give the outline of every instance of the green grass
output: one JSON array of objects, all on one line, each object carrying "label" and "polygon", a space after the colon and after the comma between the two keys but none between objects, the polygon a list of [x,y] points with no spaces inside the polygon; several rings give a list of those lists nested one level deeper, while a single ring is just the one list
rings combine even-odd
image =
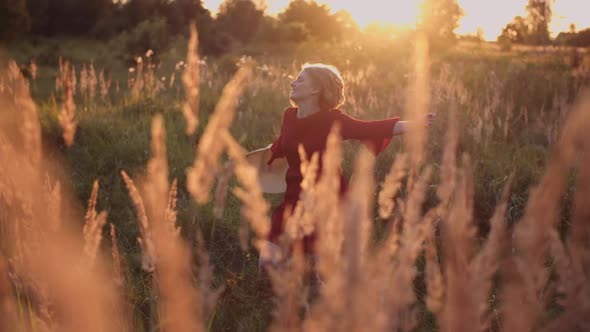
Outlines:
[{"label": "green grass", "polygon": [[[93,42],[50,40],[14,46],[11,53],[21,63],[37,57],[40,66],[39,79],[32,83],[33,96],[38,104],[46,151],[64,162],[65,172],[82,210],[89,198],[93,180],[101,181],[97,209],[109,211],[108,222],[116,225],[120,249],[128,269],[126,286],[138,325],[146,325],[147,295],[146,276],[140,269],[140,252],[137,244],[138,228],[135,211],[119,173],[123,169],[134,178],[142,178],[150,155],[150,127],[153,114],[160,113],[165,117],[170,178],[179,180],[178,219],[185,237],[194,243],[196,230],[202,231],[214,271],[214,287],[225,287],[209,323],[210,329],[215,331],[264,330],[271,320],[272,292],[268,279],[258,273],[256,251],[243,252],[240,248],[237,231],[240,217],[238,200],[230,195],[222,218],[218,220],[213,216],[211,204],[197,206],[186,190],[186,170],[194,161],[196,145],[226,81],[234,56],[208,60],[208,73],[201,87],[200,127],[196,137],[187,137],[184,132],[184,120],[180,111],[183,95],[178,71],[176,87],[151,97],[147,92],[135,99],[126,92],[119,95],[111,94],[106,101],[97,96],[93,102],[77,98],[78,130],[72,148],[64,147],[57,121],[61,96],[54,94],[53,83],[57,70],[56,55],[62,55],[80,68],[83,63],[94,62],[95,68],[107,68],[122,86],[126,86],[127,64],[106,45]],[[459,155],[465,153],[472,157],[474,171],[476,220],[482,234],[488,229],[487,224],[509,175],[515,173],[509,211],[509,222],[522,216],[529,189],[540,178],[550,148],[544,127],[536,128],[530,125],[542,117],[544,126],[558,120],[553,101],[560,95],[570,102],[575,98],[580,82],[573,78],[569,69],[558,55],[539,61],[531,55],[521,56],[516,52],[509,53],[486,49],[460,48],[433,57],[432,77],[434,82],[441,77],[449,77],[453,80],[432,84],[442,91],[433,98],[432,109],[440,114],[429,136],[427,161],[436,165],[440,164],[448,113],[455,110],[460,126]],[[348,89],[356,107],[344,106],[345,110],[359,117],[371,119],[404,114],[404,91],[410,66],[408,51],[397,46],[347,50],[347,44],[333,47],[302,48],[289,55],[259,56],[258,65],[268,64],[272,69],[269,74],[258,69],[241,101],[231,131],[244,147],[251,149],[267,146],[278,133],[283,109],[288,106],[286,75],[295,75],[299,64],[308,61],[328,62],[339,66],[345,74],[365,71],[365,79],[349,83]],[[161,65],[155,69],[156,77],[169,76],[177,62],[184,58],[184,49],[180,41],[160,56]],[[403,150],[403,138],[396,138],[390,147],[377,160],[375,177],[382,181],[398,152]],[[473,133],[474,119],[483,116],[483,108],[495,104],[484,127],[483,138],[478,140]],[[350,177],[357,144],[346,143],[343,172]],[[423,308],[423,317],[416,331],[431,331],[435,329],[432,314]],[[467,101],[461,101],[453,90],[460,86],[471,96]],[[505,137],[501,123],[508,113],[514,114],[509,122],[510,130]],[[428,205],[433,204],[435,187],[439,180],[437,168]],[[275,207],[281,199],[281,195],[267,195]],[[528,110],[529,123],[525,124],[519,113],[524,109]],[[423,288],[418,281],[417,292]]]}]

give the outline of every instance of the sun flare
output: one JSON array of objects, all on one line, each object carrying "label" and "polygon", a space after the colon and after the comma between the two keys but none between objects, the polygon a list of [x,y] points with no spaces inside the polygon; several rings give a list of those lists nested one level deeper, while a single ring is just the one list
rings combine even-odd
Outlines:
[{"label": "sun flare", "polygon": [[342,10],[346,10],[350,12],[352,16],[362,28],[371,23],[390,24],[395,26],[414,27],[419,19],[421,5],[423,0],[384,1],[376,0],[366,0],[362,1],[354,0],[343,0],[339,1],[334,1],[329,4],[334,11]]},{"label": "sun flare", "polygon": [[[318,3],[328,5],[333,12],[347,10],[362,29],[371,23],[376,23],[401,27],[414,27],[420,18],[420,7],[424,0],[317,0]],[[517,15],[526,15],[525,8],[528,0],[500,0],[492,1],[470,0],[457,0],[458,4],[463,8],[465,15],[460,21],[456,32],[460,34],[474,34],[479,29],[483,30],[485,39],[494,41],[501,32],[503,27]],[[553,6],[553,16],[550,28],[553,34],[569,30],[570,24],[574,23],[579,28],[590,27],[590,16],[585,14],[590,4],[580,3],[586,1],[574,0],[559,0]],[[291,0],[263,0],[268,14],[275,15],[285,9]],[[223,0],[204,0],[205,6],[215,12]]]}]

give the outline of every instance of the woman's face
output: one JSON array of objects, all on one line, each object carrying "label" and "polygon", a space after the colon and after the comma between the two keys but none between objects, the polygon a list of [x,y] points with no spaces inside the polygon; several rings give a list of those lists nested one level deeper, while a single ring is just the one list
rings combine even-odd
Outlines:
[{"label": "woman's face", "polygon": [[299,73],[299,74],[295,80],[291,82],[290,87],[291,85],[290,99],[297,103],[313,98],[313,96],[319,94],[319,89],[315,85],[312,79],[309,74],[304,70]]}]

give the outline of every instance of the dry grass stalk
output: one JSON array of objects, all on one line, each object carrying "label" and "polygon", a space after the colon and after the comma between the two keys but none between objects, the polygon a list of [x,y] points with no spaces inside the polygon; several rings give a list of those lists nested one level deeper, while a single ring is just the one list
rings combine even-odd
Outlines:
[{"label": "dry grass stalk", "polygon": [[99,186],[98,181],[95,180],[89,201],[83,229],[84,243],[84,250],[85,258],[84,262],[89,268],[93,268],[102,237],[102,229],[106,223],[107,215],[104,211],[98,214],[95,208]]},{"label": "dry grass stalk", "polygon": [[36,106],[30,95],[29,87],[21,74],[16,62],[10,60],[8,67],[8,79],[10,83],[15,106],[21,113],[23,118],[20,127],[22,140],[24,149],[27,153],[33,165],[38,165],[42,158],[41,145],[41,133]]},{"label": "dry grass stalk", "polygon": [[135,205],[140,221],[142,237],[139,241],[144,252],[142,266],[149,271],[154,271],[154,286],[158,294],[160,313],[160,324],[162,329],[174,331],[199,331],[203,329],[198,301],[198,294],[192,285],[190,258],[190,251],[184,242],[178,235],[178,231],[173,224],[176,220],[176,181],[171,190],[168,190],[168,169],[166,155],[165,132],[163,118],[159,115],[153,118],[152,127],[152,157],[148,163],[148,175],[145,186],[145,191],[149,216],[152,221],[153,233],[151,232],[142,198],[125,172],[122,174]]},{"label": "dry grass stalk", "polygon": [[327,278],[334,274],[339,264],[344,238],[344,230],[342,220],[340,194],[340,182],[341,162],[343,157],[342,146],[342,139],[340,135],[340,127],[334,126],[331,130],[327,138],[326,149],[322,157],[322,174],[317,183],[315,189],[316,195],[319,199],[315,209],[317,210],[312,212],[319,221],[316,225],[317,231],[316,251],[321,259],[318,264],[318,271],[322,277]]},{"label": "dry grass stalk", "polygon": [[[576,182],[576,189],[570,227],[567,236],[568,242],[563,244],[557,229],[551,229],[549,235],[550,248],[559,278],[557,291],[564,297],[560,302],[564,309],[564,314],[547,326],[543,331],[578,330],[589,330],[590,324],[586,319],[590,313],[590,288],[588,284],[590,277],[589,271],[590,263],[590,252],[589,248],[590,230],[588,223],[590,212],[590,206],[588,202],[590,182],[590,172],[587,166],[590,161],[590,146],[586,137],[588,132],[582,125],[578,134],[572,132],[570,138],[577,142],[574,147],[579,157],[578,163],[579,167]],[[585,99],[577,105],[574,116],[580,121],[584,118],[588,119],[588,106],[590,106],[590,99]]]},{"label": "dry grass stalk", "polygon": [[224,285],[214,290],[211,286],[213,283],[213,271],[210,260],[204,245],[205,242],[202,235],[201,231],[197,229],[195,248],[194,252],[197,254],[198,260],[198,269],[195,273],[198,277],[200,287],[201,303],[200,301],[201,309],[201,317],[203,317],[203,322],[209,319],[213,313],[218,300],[225,289]]},{"label": "dry grass stalk", "polygon": [[199,142],[197,156],[192,167],[187,171],[187,184],[188,190],[199,204],[203,204],[209,201],[210,189],[218,172],[218,168],[219,159],[224,150],[224,146],[218,143],[219,135],[225,132],[230,126],[233,121],[235,110],[238,104],[239,98],[244,89],[246,81],[250,75],[251,71],[251,66],[247,65],[241,67],[235,75],[224,88],[220,99]]},{"label": "dry grass stalk", "polygon": [[167,220],[166,212],[171,203],[168,176],[168,168],[166,142],[166,136],[164,120],[161,114],[157,114],[152,120],[151,135],[151,146],[152,156],[148,162],[147,169],[147,180],[145,184],[145,196],[147,203],[148,218],[154,223],[161,223]]},{"label": "dry grass stalk", "polygon": [[222,217],[228,192],[229,192],[230,183],[233,175],[233,165],[230,161],[225,166],[223,171],[217,183],[215,191],[214,208],[213,212],[215,217],[219,219]]},{"label": "dry grass stalk", "polygon": [[[296,311],[309,306],[308,300],[310,288],[320,287],[323,294],[316,304],[311,309],[309,318],[303,323],[303,330],[319,330],[337,327],[336,316],[344,311],[345,305],[341,297],[344,288],[344,280],[339,272],[343,272],[342,255],[342,244],[344,240],[344,231],[339,209],[340,201],[340,166],[342,158],[341,140],[338,126],[334,126],[327,139],[327,146],[321,160],[322,170],[321,176],[318,176],[319,162],[319,154],[314,154],[309,160],[304,149],[300,147],[301,170],[303,175],[301,199],[294,212],[286,219],[287,224],[296,225],[298,236],[292,236],[288,243],[294,243],[294,254],[290,260],[274,269],[269,269],[278,303],[273,324],[273,329],[297,329],[301,323]],[[314,231],[316,235],[315,248],[318,258],[306,273],[304,258],[301,253],[304,235],[308,235]],[[305,273],[314,275],[312,285],[306,285]]]},{"label": "dry grass stalk", "polygon": [[190,24],[190,36],[188,44],[187,59],[187,65],[183,74],[182,79],[186,96],[186,100],[183,106],[182,111],[187,124],[186,131],[187,135],[192,135],[195,133],[198,126],[199,96],[199,86],[200,82],[198,48],[198,34],[195,22]]},{"label": "dry grass stalk", "polygon": [[[453,112],[449,112],[449,128],[446,136],[442,159],[440,175],[441,182],[438,186],[437,191],[437,195],[440,199],[440,205],[433,210],[437,216],[437,220],[447,220],[448,227],[453,227],[454,219],[451,219],[449,214],[452,210],[453,195],[457,189],[456,187],[457,181],[456,151],[458,140],[458,130],[455,117]],[[442,321],[443,319],[443,310],[445,306],[446,281],[439,260],[437,249],[436,238],[434,232],[430,232],[428,236],[425,255],[426,261],[426,270],[425,275],[426,279],[427,295],[425,300],[428,308]]]},{"label": "dry grass stalk", "polygon": [[269,203],[264,198],[263,193],[259,183],[257,170],[248,162],[245,156],[246,152],[234,139],[229,132],[225,130],[221,132],[221,138],[227,148],[228,154],[234,164],[235,173],[239,182],[244,189],[237,187],[232,191],[242,202],[242,215],[250,224],[258,239],[266,239],[269,231],[271,222],[268,216],[270,207]]},{"label": "dry grass stalk", "polygon": [[409,153],[410,165],[410,169],[414,170],[418,170],[421,166],[423,162],[425,153],[425,145],[427,137],[424,118],[429,108],[430,102],[429,70],[428,43],[426,37],[422,34],[418,34],[418,36],[415,47],[414,61],[414,73],[412,81],[408,89],[407,102],[406,109],[408,120],[415,124],[408,133],[407,146],[407,150]]},{"label": "dry grass stalk", "polygon": [[530,290],[531,285],[523,277],[515,263],[515,259],[509,256],[505,260],[502,267],[502,278],[505,283],[502,287],[502,291],[500,299],[502,305],[501,309],[502,319],[502,327],[504,331],[529,331],[535,326],[538,313],[541,309],[536,301],[530,295]]},{"label": "dry grass stalk", "polygon": [[49,205],[47,208],[48,215],[53,217],[48,218],[47,223],[49,231],[55,232],[61,227],[62,221],[62,210],[61,212],[62,202],[61,187],[60,182],[56,182],[52,187],[51,183],[51,179],[47,174],[44,184],[44,192],[46,196],[45,198]]},{"label": "dry grass stalk", "polygon": [[[9,248],[22,246],[14,252],[22,256],[12,260],[16,277],[12,280],[19,280],[22,293],[32,304],[30,311],[32,316],[42,319],[41,324],[37,324],[37,318],[33,318],[33,329],[52,329],[62,331],[75,331],[84,330],[93,331],[118,330],[113,318],[119,319],[119,304],[117,298],[106,279],[100,264],[96,264],[94,271],[90,273],[87,269],[63,269],[64,266],[76,266],[80,261],[80,251],[79,234],[70,223],[64,221],[58,229],[53,230],[47,225],[58,224],[53,220],[61,216],[48,215],[47,205],[52,204],[51,186],[45,185],[40,175],[46,172],[40,168],[42,163],[31,164],[29,151],[21,151],[13,147],[4,151],[12,153],[2,156],[12,161],[5,166],[2,176],[10,177],[18,194],[13,195],[14,203],[18,208],[10,208],[0,221],[12,224],[19,239],[5,238],[3,233],[2,242]],[[30,128],[40,128],[36,116],[30,120],[38,123],[31,124]],[[19,105],[33,104],[31,100],[20,100]],[[80,301],[80,297],[91,299],[93,301]],[[16,98],[25,98],[24,95],[15,95]],[[41,133],[32,133],[36,136]]]},{"label": "dry grass stalk", "polygon": [[368,259],[363,270],[359,299],[367,298],[363,309],[354,309],[375,318],[368,323],[370,327],[362,330],[410,330],[415,323],[413,319],[411,304],[415,302],[415,296],[411,286],[417,272],[415,262],[423,248],[423,244],[431,233],[435,214],[431,210],[426,215],[422,215],[421,207],[424,201],[432,171],[428,166],[418,178],[410,192],[407,201],[397,201],[403,219],[394,218],[394,222],[387,237],[382,245],[378,247],[372,259]]},{"label": "dry grass stalk", "polygon": [[155,271],[156,255],[154,244],[152,238],[152,233],[150,228],[142,199],[134,183],[125,171],[121,171],[121,174],[135,207],[140,223],[140,237],[137,239],[142,249],[142,268],[149,273]]},{"label": "dry grass stalk", "polygon": [[88,98],[88,72],[86,66],[86,64],[83,64],[82,70],[80,72],[80,91],[83,98],[83,99],[87,100]]},{"label": "dry grass stalk", "polygon": [[33,59],[32,59],[29,66],[31,75],[31,78],[34,80],[36,80],[38,72],[38,67],[35,60]]},{"label": "dry grass stalk", "polygon": [[[355,175],[345,205],[344,226],[344,238],[342,258],[343,267],[342,276],[336,278],[332,277],[325,283],[328,288],[330,283],[341,287],[342,299],[345,311],[341,313],[334,313],[336,317],[343,314],[347,316],[345,320],[334,327],[341,328],[346,327],[351,331],[358,331],[362,330],[369,331],[378,329],[384,324],[382,315],[377,315],[371,323],[365,318],[375,313],[378,295],[377,287],[370,286],[369,267],[368,247],[372,228],[372,221],[369,216],[370,210],[373,205],[374,189],[373,169],[375,160],[373,155],[367,149],[362,149],[358,154],[355,167]],[[363,299],[367,299],[364,305],[358,305]],[[338,278],[343,278],[342,283]]]},{"label": "dry grass stalk", "polygon": [[73,96],[77,95],[76,94],[77,86],[77,81],[76,70],[74,65],[71,65],[71,75],[69,79]]},{"label": "dry grass stalk", "polygon": [[476,230],[473,224],[472,181],[471,176],[472,172],[469,161],[467,159],[455,192],[453,203],[448,218],[443,219],[443,240],[445,260],[444,272],[446,287],[446,294],[445,303],[438,323],[442,331],[473,331],[478,330],[480,324],[479,319],[479,304],[472,295],[473,289],[464,286],[469,285],[471,278],[471,272],[468,267],[473,254]]},{"label": "dry grass stalk", "polygon": [[590,220],[590,203],[588,203],[588,197],[590,197],[590,169],[584,166],[590,164],[590,147],[586,141],[584,144],[584,152],[580,155],[582,156],[579,165],[579,172],[577,176],[576,192],[574,200],[574,206],[569,237],[568,253],[569,252],[573,261],[573,270],[575,275],[580,277],[584,275],[588,276],[588,272],[584,273],[584,269],[587,269],[590,265],[590,249],[588,242],[590,239],[590,228],[587,221]]},{"label": "dry grass stalk", "polygon": [[395,201],[394,199],[401,186],[401,182],[407,173],[407,154],[399,154],[396,159],[391,169],[384,180],[381,192],[380,190],[378,198],[379,208],[379,214],[382,219],[389,219],[395,207]]},{"label": "dry grass stalk", "polygon": [[131,88],[132,96],[135,98],[139,98],[140,94],[143,89],[144,85],[143,74],[143,61],[142,57],[137,57],[139,58],[136,58],[137,69],[135,71],[135,78],[129,82],[129,83],[133,84],[129,87]]},{"label": "dry grass stalk", "polygon": [[94,99],[96,95],[96,90],[98,83],[98,82],[95,70],[92,61],[89,68],[88,77],[88,83],[89,95],[90,99]]},{"label": "dry grass stalk", "polygon": [[175,72],[172,72],[172,73],[169,80],[169,84],[168,88],[172,89],[174,87],[175,79]]},{"label": "dry grass stalk", "polygon": [[0,256],[0,330],[3,331],[13,331],[17,330],[18,323],[17,312],[17,308],[14,297],[13,291],[13,287],[8,278],[8,266],[3,256]]},{"label": "dry grass stalk", "polygon": [[[565,174],[571,162],[573,156],[571,144],[576,144],[572,141],[563,140],[560,146],[561,148],[550,161],[539,186],[531,190],[531,194],[526,209],[525,215],[515,228],[515,244],[518,255],[514,259],[515,264],[523,279],[526,290],[527,301],[535,304],[531,313],[533,317],[528,317],[528,323],[535,323],[541,316],[541,311],[545,304],[547,293],[544,291],[549,277],[545,264],[549,248],[549,232],[555,225],[558,218],[560,200],[565,183]],[[573,133],[564,133],[572,138]],[[577,129],[570,126],[570,129]]]},{"label": "dry grass stalk", "polygon": [[457,121],[454,112],[449,112],[449,124],[445,141],[446,142],[444,147],[440,174],[441,182],[437,188],[437,196],[441,199],[440,210],[440,214],[443,215],[448,211],[449,204],[451,204],[452,197],[456,186],[457,177],[456,170],[456,166],[458,139],[459,132],[457,126]]},{"label": "dry grass stalk", "polygon": [[[268,331],[297,331],[306,330],[302,327],[302,323],[300,315],[301,310],[307,306],[307,291],[304,278],[305,274],[305,259],[302,252],[302,244],[299,240],[296,245],[292,257],[286,262],[276,267],[266,267],[271,278],[273,289],[275,296],[275,307],[273,311],[273,320]],[[307,330],[313,330],[313,328],[308,328]]]},{"label": "dry grass stalk", "polygon": [[99,187],[99,183],[97,179],[93,183],[91,194],[88,203],[87,211],[85,217],[85,228],[87,224],[88,226],[89,221],[96,218],[97,213],[96,210],[96,205],[98,194]]},{"label": "dry grass stalk", "polygon": [[344,245],[344,258],[348,265],[348,270],[346,274],[350,279],[347,283],[352,286],[357,282],[366,262],[367,248],[372,230],[372,223],[369,210],[372,206],[374,193],[374,187],[373,170],[375,161],[373,156],[366,149],[362,149],[357,157],[355,169],[355,175],[354,180],[351,186],[349,195],[346,201],[346,213],[344,221],[345,247]]},{"label": "dry grass stalk", "polygon": [[[382,274],[387,275],[387,271],[392,274],[384,284],[406,285],[396,289],[385,289],[388,303],[384,310],[392,315],[389,322],[392,327],[403,328],[412,323],[409,312],[409,305],[414,302],[415,296],[410,286],[417,273],[415,262],[423,247],[424,242],[432,230],[435,215],[431,209],[426,215],[422,215],[422,205],[425,199],[432,172],[432,168],[428,166],[418,178],[409,194],[407,200],[400,205],[403,217],[402,232],[399,241],[399,247],[396,253],[396,261],[392,264],[388,264],[388,261],[377,261],[377,266],[386,266]],[[388,256],[380,255],[384,260]]]},{"label": "dry grass stalk", "polygon": [[122,270],[121,257],[119,252],[118,245],[116,238],[116,233],[114,224],[110,223],[110,232],[112,247],[112,256],[113,262],[114,278],[115,286],[122,287],[124,282]]},{"label": "dry grass stalk", "polygon": [[95,264],[96,258],[100,245],[102,238],[102,229],[106,223],[107,217],[107,213],[103,211],[97,215],[94,219],[90,220],[90,224],[86,224],[84,228],[84,236],[85,240],[84,251],[86,258],[85,262],[90,268]]},{"label": "dry grass stalk", "polygon": [[304,147],[300,144],[299,152],[301,163],[300,167],[303,178],[301,182],[301,189],[300,198],[291,216],[288,217],[285,222],[285,234],[289,236],[291,242],[302,240],[304,236],[307,236],[313,233],[315,229],[315,221],[316,215],[313,213],[317,210],[316,206],[320,201],[315,190],[318,171],[319,153],[314,153],[308,161]]},{"label": "dry grass stalk", "polygon": [[105,80],[104,69],[101,69],[99,73],[98,80],[100,91],[101,98],[105,101],[106,101],[110,89],[111,81],[109,80]]},{"label": "dry grass stalk", "polygon": [[70,79],[71,75],[70,70],[70,65],[67,61],[63,66],[61,73],[60,72],[63,91],[63,102],[61,110],[58,117],[59,123],[63,131],[63,138],[66,146],[70,147],[73,143],[77,126],[77,121],[75,121],[76,108],[73,96],[73,91]]},{"label": "dry grass stalk", "polygon": [[[564,126],[559,143],[554,150],[546,171],[539,185],[532,190],[523,219],[515,226],[515,246],[516,254],[510,267],[515,267],[505,277],[506,284],[521,285],[524,298],[514,304],[507,301],[503,312],[508,325],[520,328],[529,329],[537,326],[542,315],[542,310],[545,305],[551,289],[547,284],[549,277],[545,264],[546,258],[550,251],[553,237],[553,249],[558,248],[554,228],[558,220],[560,200],[566,181],[567,171],[580,151],[587,143],[588,123],[590,99],[587,94],[582,94],[581,99],[573,110]],[[528,316],[519,315],[515,317],[512,310],[525,309]],[[508,293],[510,286],[503,291],[504,297],[512,297]],[[554,254],[563,260],[563,254],[554,250]]]},{"label": "dry grass stalk", "polygon": [[156,235],[155,239],[158,252],[157,273],[158,278],[157,283],[159,292],[160,304],[160,325],[164,330],[175,331],[204,331],[204,322],[208,318],[203,316],[199,303],[199,293],[193,285],[190,257],[190,251],[184,242],[177,238],[172,234],[161,229],[162,232]]},{"label": "dry grass stalk", "polygon": [[426,259],[425,275],[427,294],[425,301],[428,309],[438,317],[442,316],[442,311],[444,304],[445,288],[445,284],[440,263],[439,257],[437,253],[436,238],[434,232],[431,232],[428,237],[425,249],[425,261]]},{"label": "dry grass stalk", "polygon": [[174,179],[169,192],[168,198],[168,202],[165,215],[166,215],[166,220],[172,232],[179,236],[180,232],[180,228],[176,226],[177,220],[177,209],[176,211],[177,203],[177,193],[178,187],[177,179]]},{"label": "dry grass stalk", "polygon": [[480,322],[480,329],[485,330],[491,328],[490,324],[492,318],[488,301],[494,275],[501,267],[503,258],[507,254],[508,244],[507,232],[505,219],[510,195],[510,187],[512,180],[511,175],[504,188],[500,200],[497,205],[493,215],[490,221],[491,228],[487,239],[483,247],[476,257],[471,262],[469,268],[471,280],[469,285],[471,286],[474,302],[480,309],[479,317],[481,317]]},{"label": "dry grass stalk", "polygon": [[166,154],[166,136],[163,117],[157,114],[152,121],[152,156],[148,163],[148,174],[145,186],[145,194],[148,211],[154,231],[152,235],[158,259],[156,263],[157,281],[160,302],[159,304],[161,316],[159,322],[162,329],[173,331],[199,331],[204,330],[200,309],[198,302],[199,294],[193,286],[190,260],[191,256],[189,248],[185,242],[179,235],[179,230],[175,227],[176,217],[176,183],[169,191],[168,174],[168,164]]}]

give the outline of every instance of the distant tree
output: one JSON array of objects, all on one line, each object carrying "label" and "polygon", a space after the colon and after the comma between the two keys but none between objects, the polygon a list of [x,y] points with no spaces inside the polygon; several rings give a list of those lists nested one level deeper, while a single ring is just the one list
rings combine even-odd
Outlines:
[{"label": "distant tree", "polygon": [[247,43],[254,37],[258,30],[264,15],[264,9],[260,8],[251,0],[226,0],[221,4],[216,20],[219,30],[226,33],[235,39],[243,43]]},{"label": "distant tree", "polygon": [[270,16],[265,16],[262,21],[256,38],[257,41],[263,43],[278,45],[283,42],[294,43],[301,43],[309,38],[309,31],[303,23],[299,22],[293,22],[285,24],[284,23],[280,23],[278,19]]},{"label": "distant tree", "polygon": [[208,18],[211,18],[211,13],[203,7],[202,0],[181,0],[167,1],[169,0],[158,3],[155,7],[156,9],[155,15],[165,17],[168,23],[171,34],[177,34],[186,30],[190,22],[197,21],[197,26],[200,31],[202,27],[200,21],[204,21],[201,23],[210,23]]},{"label": "distant tree", "polygon": [[124,8],[125,16],[127,22],[129,27],[133,27],[142,22],[148,19],[165,16],[161,11],[165,5],[165,0],[128,0],[125,4]]},{"label": "distant tree", "polygon": [[565,32],[561,33],[556,37],[554,42],[559,45],[564,45],[578,47],[590,47],[590,29],[585,29],[579,31],[569,32]]},{"label": "distant tree", "polygon": [[528,14],[527,19],[529,27],[529,32],[525,43],[536,45],[548,45],[551,39],[550,37],[549,26],[551,20],[552,14],[551,6],[554,0],[529,0],[528,4],[526,8]]},{"label": "distant tree", "polygon": [[16,38],[24,33],[28,32],[30,28],[31,22],[30,16],[26,4],[25,0],[14,0],[12,1],[2,1],[0,4],[0,40],[11,40]]},{"label": "distant tree", "polygon": [[526,21],[526,19],[520,16],[516,16],[513,20],[504,27],[501,33],[498,37],[498,42],[503,43],[524,43],[527,41],[529,34],[529,27]]},{"label": "distant tree", "polygon": [[481,26],[477,28],[476,33],[476,37],[479,42],[485,41],[484,40],[484,34],[485,34],[483,29]]},{"label": "distant tree", "polygon": [[392,25],[383,24],[375,22],[371,22],[365,27],[364,31],[365,35],[370,37],[371,39],[380,41],[393,40],[399,32],[400,28],[396,26]]},{"label": "distant tree", "polygon": [[31,32],[34,34],[45,34],[47,26],[49,19],[48,15],[49,5],[49,0],[26,0],[28,10],[30,14],[31,18]]},{"label": "distant tree", "polygon": [[339,35],[344,38],[357,37],[360,33],[361,29],[357,22],[355,21],[350,12],[345,10],[341,10],[332,15],[337,23]]},{"label": "distant tree", "polygon": [[83,1],[75,0],[26,0],[30,14],[31,12],[33,33],[43,35],[53,36],[54,35],[87,35],[101,18],[110,15],[115,6],[112,0],[87,0]]},{"label": "distant tree", "polygon": [[454,42],[456,38],[455,31],[459,25],[459,21],[464,14],[462,8],[458,5],[457,0],[425,0],[423,4],[422,13],[422,20],[419,25],[419,29],[426,33],[427,38],[432,49],[443,48]]},{"label": "distant tree", "polygon": [[289,24],[298,22],[303,24],[309,32],[310,36],[322,41],[334,40],[341,37],[341,31],[337,17],[331,14],[328,6],[324,4],[319,4],[313,0],[309,1],[303,0],[292,0],[285,10],[279,14],[279,21],[283,24]]},{"label": "distant tree", "polygon": [[573,41],[572,46],[583,47],[590,47],[590,29],[585,29],[576,33],[574,39],[573,37]]},{"label": "distant tree", "polygon": [[[228,42],[223,38],[217,30],[215,23],[210,11],[204,8],[201,0],[198,0],[199,5],[197,8],[194,18],[190,18],[196,23],[199,37],[199,49],[201,53],[211,55],[219,55],[225,52],[227,49]],[[188,28],[183,30],[188,34]]]}]

